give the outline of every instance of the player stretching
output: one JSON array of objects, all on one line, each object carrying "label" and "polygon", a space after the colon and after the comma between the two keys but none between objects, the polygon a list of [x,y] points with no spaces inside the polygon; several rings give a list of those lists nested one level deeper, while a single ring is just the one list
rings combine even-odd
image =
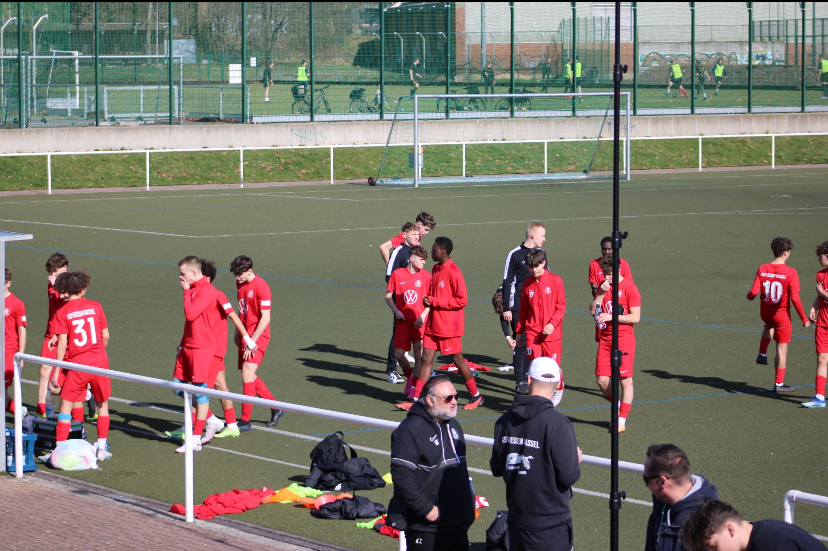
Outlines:
[{"label": "player stretching", "polygon": [[791,340],[792,328],[790,310],[790,302],[792,302],[804,326],[808,327],[810,323],[805,315],[800,299],[800,284],[796,270],[786,265],[794,244],[790,239],[783,237],[775,237],[770,244],[775,260],[759,266],[752,286],[747,295],[747,299],[753,301],[761,292],[760,316],[765,324],[760,342],[759,354],[756,359],[756,364],[767,365],[767,352],[771,338],[776,341],[775,374],[774,392],[793,392],[792,388],[784,383],[788,344]]},{"label": "player stretching", "polygon": [[596,377],[598,386],[607,400],[611,401],[611,391],[610,386],[611,368],[613,295],[612,288],[613,284],[618,284],[618,347],[622,354],[622,363],[619,369],[621,388],[621,398],[619,406],[618,432],[624,432],[626,428],[626,421],[631,408],[634,392],[633,381],[636,340],[633,326],[640,321],[641,296],[638,289],[632,281],[620,275],[613,277],[613,254],[606,254],[601,261],[601,269],[605,276],[605,280],[598,288],[597,293],[590,305],[590,311],[596,318],[596,323],[600,330],[599,344],[596,359]]},{"label": "player stretching", "polygon": [[546,255],[542,249],[533,249],[526,254],[525,262],[531,273],[532,277],[525,282],[522,292],[519,317],[516,329],[519,341],[526,349],[526,362],[531,363],[536,357],[551,357],[557,364],[561,365],[562,323],[566,308],[565,290],[562,278],[546,270]]},{"label": "player stretching", "polygon": [[[257,371],[263,361],[270,338],[271,304],[271,290],[267,283],[253,272],[253,262],[251,258],[242,255],[235,258],[232,262],[230,268],[236,279],[240,317],[253,343],[243,344],[237,329],[235,341],[239,347],[238,366],[242,373],[243,390],[244,396],[256,396],[270,400],[275,399],[262,379],[257,376]],[[253,406],[249,404],[242,404],[242,419],[238,426],[240,431],[251,431],[252,427],[250,422]],[[265,424],[269,427],[275,427],[286,412],[273,408],[271,412],[271,419]]]},{"label": "player stretching", "polygon": [[[396,323],[394,348],[396,359],[402,367],[406,379],[405,394],[408,398],[420,369],[422,355],[422,343],[424,331],[424,323],[428,315],[428,310],[423,303],[423,298],[428,290],[431,282],[431,274],[423,269],[427,258],[427,252],[422,246],[415,246],[410,250],[409,265],[394,270],[388,282],[385,300],[395,317]],[[414,366],[411,366],[405,354],[413,346],[414,355]]]},{"label": "player stretching", "polygon": [[[4,290],[5,302],[5,367],[4,365],[6,394],[6,410],[13,413],[15,405],[8,390],[13,381],[14,371],[14,354],[25,351],[27,332],[27,321],[24,302],[9,291],[12,280],[12,272],[6,267],[5,272],[5,286]],[[23,364],[21,360],[20,365],[22,370]]]},{"label": "player stretching", "polygon": [[[103,369],[110,368],[106,348],[110,338],[106,317],[100,303],[84,298],[90,281],[90,276],[83,271],[70,273],[59,282],[68,295],[68,301],[55,313],[52,328],[58,339],[56,349],[56,359]],[[56,442],[66,441],[71,428],[73,406],[84,403],[88,384],[96,403],[98,415],[97,422],[98,440],[96,446],[97,461],[102,461],[111,458],[112,454],[107,449],[107,440],[110,423],[108,400],[111,395],[111,378],[68,370],[62,389],[62,398],[56,431]],[[52,383],[57,385],[58,373],[52,374]]]},{"label": "player stretching", "polygon": [[810,321],[814,323],[816,327],[815,339],[817,359],[816,382],[816,393],[813,399],[801,405],[807,408],[826,408],[825,395],[826,381],[828,377],[828,240],[815,248],[818,260],[822,268],[816,275],[816,288],[817,296],[809,313]]},{"label": "player stretching", "polygon": [[[431,253],[433,261],[437,262],[432,270],[432,279],[428,295],[423,300],[425,306],[430,309],[424,333],[422,361],[413,396],[414,400],[419,399],[422,389],[431,377],[434,360],[438,350],[441,354],[450,355],[463,377],[472,399],[462,408],[470,411],[483,404],[483,397],[479,392],[470,368],[462,354],[462,336],[464,332],[464,308],[468,301],[466,287],[462,273],[450,258],[453,248],[453,242],[448,237],[438,237],[433,245]],[[408,410],[412,405],[411,401],[397,404],[400,409]]]},{"label": "player stretching", "polygon": [[[49,306],[49,313],[47,321],[46,330],[40,352],[40,356],[49,359],[56,359],[56,347],[49,344],[53,336],[51,332],[51,322],[56,312],[64,305],[65,301],[60,298],[60,294],[54,287],[55,281],[58,275],[68,270],[68,258],[61,253],[54,253],[47,260],[45,267],[48,274],[47,295]],[[37,415],[42,418],[52,419],[54,415],[54,407],[51,394],[49,390],[49,382],[54,367],[44,364],[40,367],[37,407]]]}]

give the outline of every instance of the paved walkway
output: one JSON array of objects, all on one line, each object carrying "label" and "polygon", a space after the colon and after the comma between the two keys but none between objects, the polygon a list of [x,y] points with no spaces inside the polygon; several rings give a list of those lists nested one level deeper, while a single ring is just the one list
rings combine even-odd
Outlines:
[{"label": "paved walkway", "polygon": [[7,549],[59,549],[69,551],[88,551],[92,549],[144,550],[151,549],[247,550],[255,548],[291,551],[342,549],[275,531],[264,529],[236,521],[198,521],[190,526],[183,521],[183,517],[167,512],[169,505],[115,492],[106,488],[81,482],[54,474],[37,472],[19,480],[0,473],[0,516],[3,528],[0,538],[0,547]]}]

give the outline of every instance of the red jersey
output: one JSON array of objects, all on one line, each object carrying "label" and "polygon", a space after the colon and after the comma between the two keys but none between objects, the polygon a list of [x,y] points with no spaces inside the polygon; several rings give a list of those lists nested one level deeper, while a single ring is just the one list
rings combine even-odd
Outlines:
[{"label": "red jersey", "polygon": [[425,333],[434,336],[444,338],[459,337],[464,334],[464,308],[468,301],[466,286],[462,273],[450,258],[444,265],[434,264],[432,271],[432,278],[428,296],[431,302],[431,309],[426,324]]},{"label": "red jersey", "polygon": [[201,349],[214,349],[215,345],[214,329],[218,322],[219,314],[215,306],[218,300],[218,291],[205,277],[189,285],[191,287],[183,292],[183,302],[185,317],[184,333],[181,343],[182,348]]},{"label": "red jersey", "polygon": [[399,234],[391,238],[390,240],[394,248],[398,247],[400,245],[404,242],[404,234],[405,233],[401,232]]},{"label": "red jersey", "polygon": [[[630,280],[623,279],[619,285],[619,302],[624,308],[624,315],[628,314],[631,307],[641,307],[641,295],[636,285]],[[604,294],[601,304],[602,312],[610,314],[613,312],[613,290],[611,286],[608,292]],[[619,323],[618,334],[619,340],[626,337],[630,338],[634,338],[634,325]],[[605,328],[600,330],[600,339],[610,339],[612,335],[612,324],[608,321]]]},{"label": "red jersey", "polygon": [[394,294],[397,308],[405,315],[406,320],[413,321],[424,312],[423,296],[428,292],[432,277],[428,271],[421,269],[413,273],[406,266],[393,271],[386,290]]},{"label": "red jersey", "polygon": [[[828,300],[821,298],[818,303],[819,309],[817,313],[817,319],[816,326],[828,327]],[[821,284],[823,290],[828,292],[828,267],[816,273],[816,280],[818,284]]]},{"label": "red jersey", "polygon": [[82,297],[67,302],[55,313],[53,326],[54,334],[59,335],[67,335],[67,348],[63,360],[95,367],[108,368],[108,358],[103,340],[103,330],[108,327],[105,314],[100,303]]},{"label": "red jersey", "polygon": [[[589,276],[588,283],[599,286],[604,282],[605,278],[600,265],[603,257],[600,257],[590,262],[589,267]],[[619,263],[619,270],[621,277],[634,283],[630,267],[626,260],[620,258]]]},{"label": "red jersey", "polygon": [[47,297],[49,305],[49,312],[44,339],[50,339],[54,333],[52,329],[52,321],[56,313],[67,302],[60,298],[60,294],[55,290],[51,282],[49,282],[47,288]]},{"label": "red jersey", "polygon": [[545,338],[549,341],[562,339],[562,323],[566,308],[566,303],[564,286],[562,278],[545,270],[538,280],[531,276],[524,282],[521,298],[519,320],[516,326],[515,333],[525,333],[540,334],[545,326],[550,323],[556,327],[553,333]]},{"label": "red jersey", "polygon": [[[239,316],[249,335],[253,335],[261,319],[262,311],[271,309],[271,291],[269,285],[261,278],[254,274],[254,279],[242,285],[237,284],[237,294],[239,305]],[[270,327],[268,326],[259,338],[257,342],[258,347],[266,347],[270,338]]]},{"label": "red jersey", "polygon": [[800,285],[797,273],[795,269],[784,264],[767,263],[758,268],[753,284],[747,295],[748,300],[752,300],[761,294],[760,312],[764,312],[772,315],[781,309],[789,312],[791,301],[803,323],[807,320],[800,299]]},{"label": "red jersey", "polygon": [[233,307],[226,295],[220,290],[216,289],[216,311],[219,315],[218,322],[214,327],[214,342],[215,340],[214,356],[224,357],[227,351],[228,329],[228,323],[227,321],[229,314],[233,312]]},{"label": "red jersey", "polygon": [[24,303],[15,295],[10,293],[5,299],[5,347],[7,351],[17,352],[19,349],[19,328],[27,326],[27,321]]}]

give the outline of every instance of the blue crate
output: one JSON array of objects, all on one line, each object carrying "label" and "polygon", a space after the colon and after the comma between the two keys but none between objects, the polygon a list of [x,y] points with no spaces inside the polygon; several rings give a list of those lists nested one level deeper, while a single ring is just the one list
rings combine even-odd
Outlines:
[{"label": "blue crate", "polygon": [[[22,437],[24,461],[23,470],[25,472],[35,471],[37,469],[34,458],[34,446],[36,439],[36,434],[24,433]],[[6,429],[6,471],[13,474],[16,470],[14,451],[15,443],[14,441],[15,435],[15,430]]]}]

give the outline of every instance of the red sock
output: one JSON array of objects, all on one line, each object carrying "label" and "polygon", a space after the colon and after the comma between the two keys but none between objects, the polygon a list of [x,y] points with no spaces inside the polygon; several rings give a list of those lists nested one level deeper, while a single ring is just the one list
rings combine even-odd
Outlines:
[{"label": "red sock", "polygon": [[97,422],[97,430],[99,439],[106,439],[108,435],[110,424],[110,416],[99,415]]},{"label": "red sock", "polygon": [[265,382],[261,378],[257,377],[254,382],[255,386],[255,391],[258,396],[265,399],[272,400],[276,399],[269,390]]},{"label": "red sock", "polygon": [[7,403],[7,407],[6,411],[13,413],[14,411],[15,404],[14,400],[10,400],[8,404]]},{"label": "red sock", "polygon": [[67,441],[68,437],[71,427],[69,422],[58,422],[56,428],[56,442]]},{"label": "red sock", "polygon": [[620,404],[619,413],[619,417],[622,418],[626,419],[631,409],[631,404],[622,402]]},{"label": "red sock", "polygon": [[78,421],[83,422],[84,418],[83,409],[83,407],[73,407],[71,412],[72,420],[74,421]]},{"label": "red sock", "polygon": [[407,378],[412,376],[413,374],[413,370],[410,368],[406,369],[404,369],[403,372],[404,376],[407,377]]},{"label": "red sock", "polygon": [[417,380],[415,386],[414,395],[415,396],[413,396],[415,400],[419,399],[421,394],[422,390],[426,383],[427,382],[422,380],[418,379]]},{"label": "red sock", "polygon": [[465,381],[465,385],[467,389],[472,397],[476,396],[479,393],[478,390],[476,382],[474,378],[470,378],[469,380]]},{"label": "red sock", "polygon": [[40,415],[45,415],[46,411],[46,406],[45,402],[43,403],[37,403],[37,414]]},{"label": "red sock", "polygon": [[231,423],[235,423],[237,422],[236,415],[235,411],[233,407],[224,410],[224,414],[226,423],[230,424]]},{"label": "red sock", "polygon": [[[249,422],[252,414],[252,404],[242,404],[242,421]],[[255,385],[254,381],[249,383],[243,383],[243,394],[246,396],[255,396]]]},{"label": "red sock", "polygon": [[767,355],[767,353],[771,339],[762,337],[760,341],[760,345],[759,352],[761,354]]},{"label": "red sock", "polygon": [[817,375],[816,378],[816,394],[825,396],[826,381],[827,381],[826,377],[821,376]]},{"label": "red sock", "polygon": [[776,369],[775,380],[776,384],[780,384],[780,385],[784,383],[784,381],[786,369],[782,368],[778,368]]},{"label": "red sock", "polygon": [[611,401],[611,396],[603,395],[603,396],[607,401],[611,403],[612,399]]},{"label": "red sock", "polygon": [[202,420],[197,419],[194,425],[193,432],[193,436],[196,437],[200,437],[203,431],[206,421],[206,419],[200,419]]}]

